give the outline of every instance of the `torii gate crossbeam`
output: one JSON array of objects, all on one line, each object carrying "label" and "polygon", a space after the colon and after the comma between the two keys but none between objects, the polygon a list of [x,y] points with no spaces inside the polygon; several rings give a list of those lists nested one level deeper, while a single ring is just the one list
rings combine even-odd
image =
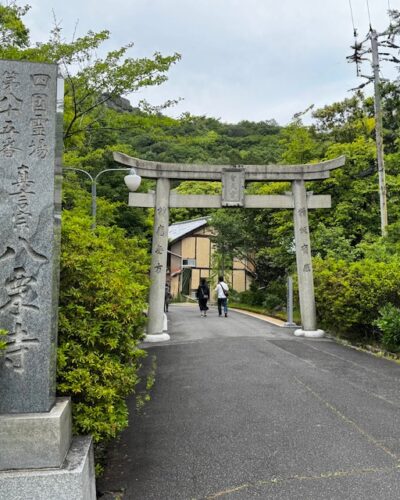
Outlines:
[{"label": "torii gate crossbeam", "polygon": [[[331,195],[315,195],[306,192],[305,182],[329,178],[331,171],[345,165],[345,156],[324,162],[305,165],[208,165],[178,164],[148,161],[134,158],[122,153],[114,152],[114,160],[121,164],[135,169],[138,175],[145,178],[157,179],[156,193],[129,193],[129,206],[155,208],[155,216],[153,234],[151,270],[150,274],[151,284],[149,301],[148,340],[154,341],[168,339],[168,335],[163,334],[163,317],[168,241],[169,209],[177,207],[215,208],[222,207],[267,208],[290,208],[294,210],[294,219],[296,256],[302,328],[296,330],[295,335],[310,337],[321,337],[325,333],[317,328],[308,215],[308,209],[321,208],[331,208]],[[189,180],[222,181],[222,195],[180,195],[170,190],[171,180]],[[258,182],[276,181],[292,183],[292,190],[291,194],[266,196],[258,195],[245,195],[245,182]]]}]

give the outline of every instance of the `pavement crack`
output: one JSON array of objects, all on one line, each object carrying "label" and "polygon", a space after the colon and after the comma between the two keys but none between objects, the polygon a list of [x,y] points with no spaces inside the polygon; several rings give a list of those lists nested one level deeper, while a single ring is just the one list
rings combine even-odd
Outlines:
[{"label": "pavement crack", "polygon": [[398,379],[394,377],[389,376],[384,373],[381,372],[370,368],[351,360],[345,358],[336,354],[332,353],[329,352],[312,345],[311,346],[311,342],[308,346],[309,347],[317,351],[318,351],[335,358],[340,359],[340,360],[353,365],[365,371],[373,373],[379,376],[388,380],[394,381],[398,381]]},{"label": "pavement crack", "polygon": [[219,498],[248,489],[260,487],[277,485],[297,481],[316,481],[320,480],[344,478],[348,477],[365,476],[370,474],[387,473],[398,471],[400,470],[400,465],[394,465],[396,466],[382,467],[370,467],[358,469],[343,470],[327,471],[312,475],[296,475],[285,477],[277,477],[266,480],[262,480],[246,483],[225,489],[208,495],[202,498],[202,500],[213,500]]},{"label": "pavement crack", "polygon": [[357,430],[357,432],[367,439],[371,443],[376,447],[383,451],[392,458],[398,461],[399,457],[370,434],[362,428],[354,421],[341,412],[341,411],[326,400],[309,386],[294,375],[294,380],[300,385],[304,388],[318,400],[322,403],[332,412],[338,417],[345,422],[350,425]]},{"label": "pavement crack", "polygon": [[[330,370],[322,367],[311,361],[289,351],[278,345],[273,342],[270,343],[276,348],[295,358],[297,360],[302,362],[315,369],[331,375],[334,373]],[[392,400],[373,391],[366,389],[346,378],[346,383],[351,386],[364,393],[381,400],[397,408],[400,408],[400,405],[396,402]],[[357,367],[364,368],[365,371],[369,371],[373,373],[377,374],[378,372],[366,368],[352,361],[346,359],[335,354],[330,353],[324,350],[308,344],[307,346],[315,350],[338,359],[347,363],[352,364]],[[383,374],[378,374],[391,381],[396,380],[391,377],[388,377]],[[338,377],[336,373],[334,377]]]}]

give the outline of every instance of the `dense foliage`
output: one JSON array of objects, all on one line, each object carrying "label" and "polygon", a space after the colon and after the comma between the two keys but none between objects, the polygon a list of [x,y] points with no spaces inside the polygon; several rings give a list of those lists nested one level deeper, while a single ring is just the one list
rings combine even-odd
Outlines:
[{"label": "dense foliage", "polygon": [[381,316],[373,323],[379,328],[382,333],[382,345],[387,349],[391,351],[398,352],[400,351],[400,309],[389,303],[382,308],[379,312]]},{"label": "dense foliage", "polygon": [[381,262],[370,258],[366,258],[351,262],[327,257],[323,260],[319,258],[314,258],[315,274],[315,284],[318,314],[324,326],[333,332],[350,335],[357,338],[361,336],[367,339],[372,337],[374,333],[374,322],[379,315],[380,308],[386,303],[399,304],[400,298],[400,291],[399,282],[400,272],[398,259],[388,262]]},{"label": "dense foliage", "polygon": [[127,425],[128,414],[125,399],[134,390],[138,380],[138,368],[144,352],[136,346],[143,334],[145,301],[148,287],[148,262],[147,249],[138,238],[127,238],[123,230],[114,226],[97,226],[95,231],[91,231],[91,219],[78,208],[64,211],[62,229],[62,243],[60,301],[58,367],[58,394],[72,396],[75,432],[82,434],[91,433],[97,442],[114,436]]}]

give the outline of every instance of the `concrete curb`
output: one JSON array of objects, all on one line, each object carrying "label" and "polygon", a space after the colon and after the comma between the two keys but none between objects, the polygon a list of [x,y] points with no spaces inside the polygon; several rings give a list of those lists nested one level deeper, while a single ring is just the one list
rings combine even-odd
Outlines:
[{"label": "concrete curb", "polygon": [[269,323],[282,327],[286,327],[285,323],[284,321],[257,313],[240,309],[232,308],[230,308],[230,310],[260,319]]}]

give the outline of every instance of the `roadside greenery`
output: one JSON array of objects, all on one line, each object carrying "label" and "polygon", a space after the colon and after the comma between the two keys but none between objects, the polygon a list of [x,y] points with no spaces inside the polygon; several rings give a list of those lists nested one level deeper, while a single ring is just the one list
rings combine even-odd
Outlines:
[{"label": "roadside greenery", "polygon": [[388,351],[399,352],[400,350],[400,309],[389,303],[379,310],[380,317],[374,323],[379,328],[382,333],[382,344]]},{"label": "roadside greenery", "polygon": [[80,434],[92,434],[96,442],[115,437],[127,424],[128,415],[125,398],[133,392],[138,381],[138,368],[145,353],[136,347],[143,334],[145,301],[148,287],[148,258],[146,242],[137,238],[127,238],[123,230],[115,226],[97,226],[95,231],[91,230],[91,219],[77,207],[63,212],[60,287],[59,339],[58,360],[58,394],[72,396],[75,431]]},{"label": "roadside greenery", "polygon": [[400,290],[399,283],[400,273],[398,259],[390,262],[382,262],[368,258],[352,262],[328,258],[324,260],[315,257],[314,261],[315,271],[315,284],[318,314],[322,324],[332,332],[367,340],[373,338],[379,339],[375,326],[375,321],[383,304],[398,304],[400,299]]}]

